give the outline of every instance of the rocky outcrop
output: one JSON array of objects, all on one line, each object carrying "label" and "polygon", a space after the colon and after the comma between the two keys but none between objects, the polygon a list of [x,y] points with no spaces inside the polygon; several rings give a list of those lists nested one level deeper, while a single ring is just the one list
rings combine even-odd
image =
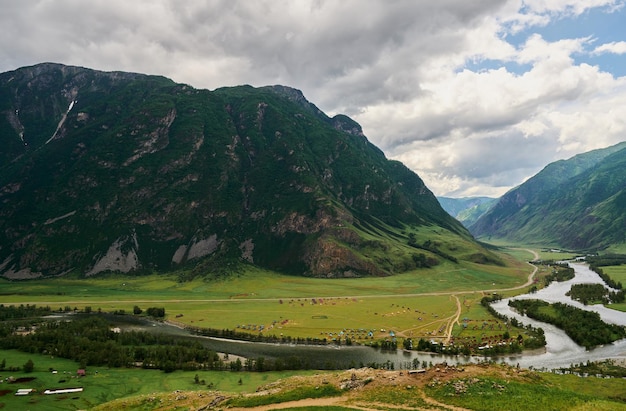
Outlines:
[{"label": "rocky outcrop", "polygon": [[135,270],[139,268],[139,262],[136,251],[139,246],[137,240],[136,233],[131,236],[117,239],[109,248],[104,256],[98,259],[94,265],[86,274],[86,276],[92,276],[104,272],[112,271],[126,273]]}]

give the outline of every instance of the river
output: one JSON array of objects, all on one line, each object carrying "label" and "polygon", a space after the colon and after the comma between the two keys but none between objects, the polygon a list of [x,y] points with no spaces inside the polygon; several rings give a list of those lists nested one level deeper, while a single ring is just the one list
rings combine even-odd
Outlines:
[{"label": "river", "polygon": [[[381,364],[393,363],[395,369],[410,368],[414,360],[429,363],[446,362],[452,364],[463,364],[471,362],[480,362],[486,359],[493,359],[526,368],[532,367],[536,369],[555,369],[590,360],[595,361],[612,358],[626,361],[626,339],[587,351],[575,343],[561,330],[549,324],[543,323],[518,314],[508,306],[509,299],[504,299],[492,305],[496,311],[511,318],[515,317],[522,323],[540,327],[544,330],[547,344],[546,349],[522,354],[498,357],[466,356],[449,356],[411,351],[385,351],[363,346],[318,346],[254,343],[196,336],[191,335],[186,331],[172,325],[161,323],[141,324],[140,329],[179,335],[201,340],[204,345],[213,350],[250,358],[264,357],[269,359],[298,357],[312,368],[346,368],[366,366],[373,363]],[[626,313],[609,309],[599,305],[585,306],[564,295],[569,291],[572,284],[581,283],[604,283],[601,278],[584,264],[572,263],[575,273],[574,279],[563,282],[556,282],[533,294],[526,294],[514,297],[514,299],[542,299],[551,303],[562,302],[584,309],[598,312],[604,321],[626,326]]]},{"label": "river", "polygon": [[[612,344],[597,347],[588,351],[574,343],[563,331],[552,325],[533,320],[517,313],[508,306],[509,299],[504,299],[491,305],[499,313],[536,327],[540,327],[544,330],[547,343],[545,353],[534,355],[522,355],[517,362],[523,367],[530,367],[551,369],[570,366],[570,364],[590,361],[597,361],[611,358],[615,359],[626,360],[626,339],[620,340]],[[569,304],[578,308],[598,312],[604,322],[626,326],[626,313],[610,309],[600,305],[585,306],[565,295],[570,289],[573,284],[592,283],[602,284],[609,288],[599,276],[586,265],[581,263],[569,263],[575,271],[575,277],[571,280],[560,282],[555,282],[533,294],[526,294],[514,297],[512,299],[540,299],[552,303],[559,302]]]}]

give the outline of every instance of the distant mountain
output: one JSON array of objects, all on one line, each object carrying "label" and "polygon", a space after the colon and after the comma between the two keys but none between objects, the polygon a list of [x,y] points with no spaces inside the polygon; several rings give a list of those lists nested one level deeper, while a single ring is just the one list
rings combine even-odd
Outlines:
[{"label": "distant mountain", "polygon": [[475,236],[482,238],[501,238],[531,244],[557,245],[565,248],[581,250],[601,249],[612,244],[624,243],[626,239],[624,232],[626,225],[626,142],[610,147],[578,155],[570,159],[551,163],[536,175],[518,187],[508,192],[484,215],[469,228]]},{"label": "distant mountain", "polygon": [[490,197],[471,197],[461,198],[437,197],[438,200],[442,207],[452,216],[461,222],[464,226],[469,227],[478,220],[478,218],[488,211],[493,204],[498,200]]},{"label": "distant mountain", "polygon": [[418,176],[399,162],[387,160],[381,151],[366,140],[358,123],[343,115],[329,118],[295,89],[282,86],[221,88],[214,91],[200,90],[157,76],[118,72],[103,72],[48,63],[0,74],[0,236],[0,274],[10,278],[29,278],[76,272],[91,276],[105,271],[128,272],[185,268],[190,275],[227,271],[232,264],[248,263],[289,273],[328,277],[387,275],[434,263],[446,257],[447,244],[420,238],[419,227],[439,227],[456,244],[448,248],[458,250],[461,242],[467,255],[484,252],[462,225],[448,215]]}]

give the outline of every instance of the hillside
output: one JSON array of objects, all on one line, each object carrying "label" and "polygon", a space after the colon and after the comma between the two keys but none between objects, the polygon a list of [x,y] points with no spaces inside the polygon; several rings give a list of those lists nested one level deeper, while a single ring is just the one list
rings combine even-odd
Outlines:
[{"label": "hillside", "polygon": [[253,409],[272,410],[276,409],[389,410],[539,410],[625,410],[623,385],[618,377],[609,379],[592,377],[582,378],[576,375],[559,375],[519,369],[504,365],[471,364],[457,366],[440,363],[426,369],[397,371],[363,368],[331,373],[321,373],[311,376],[296,376],[275,381],[259,386],[254,393],[234,393],[212,390],[178,391],[166,393],[155,393],[116,400],[97,406],[94,410],[175,410],[184,407],[188,409]]},{"label": "hillside", "polygon": [[497,238],[532,244],[550,245],[579,250],[595,250],[622,243],[626,240],[623,230],[626,220],[626,142],[604,149],[596,150],[550,164],[539,173],[518,187],[505,194],[492,209],[480,218],[470,229],[477,237],[486,239]]},{"label": "hillside", "polygon": [[[297,90],[283,86],[257,87],[244,86],[201,91],[162,77],[131,73],[105,72],[47,63],[0,74],[0,139],[4,148],[0,156],[0,272],[7,278],[31,278],[76,272],[87,276],[109,271],[125,272],[160,271],[189,267],[191,274],[228,271],[231,264],[250,263],[288,273],[329,277],[387,275],[421,267],[485,252],[462,225],[448,215],[419,177],[399,162],[391,161],[365,138],[358,123],[341,114],[330,119]],[[448,242],[432,242],[427,236],[435,227]],[[454,249],[454,259],[446,253]]]},{"label": "hillside", "polygon": [[443,209],[459,221],[466,227],[470,226],[474,223],[496,203],[497,199],[489,197],[470,197],[462,198],[438,197],[437,198]]}]

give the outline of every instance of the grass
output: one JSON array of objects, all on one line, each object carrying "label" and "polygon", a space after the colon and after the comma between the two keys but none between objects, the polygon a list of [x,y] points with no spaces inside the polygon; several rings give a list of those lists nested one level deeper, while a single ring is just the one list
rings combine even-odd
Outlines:
[{"label": "grass", "polygon": [[[480,304],[483,289],[511,288],[524,283],[531,269],[524,262],[530,256],[527,252],[511,256],[501,255],[509,262],[506,267],[487,266],[465,262],[458,265],[444,263],[437,267],[384,278],[318,279],[288,276],[251,268],[223,280],[178,282],[176,275],[153,275],[137,276],[109,275],[87,279],[61,278],[23,282],[0,281],[0,293],[4,304],[25,304],[48,305],[54,309],[68,307],[81,309],[88,306],[95,310],[112,311],[122,309],[131,314],[135,304],[144,309],[155,306],[165,307],[168,318],[191,325],[202,327],[235,329],[239,325],[264,324],[268,332],[296,337],[329,338],[345,329],[376,329],[375,339],[385,338],[392,329],[400,337],[442,337],[457,311],[455,295],[463,303],[461,318],[468,317],[479,324],[490,318]],[[70,361],[39,355],[0,351],[7,360],[7,366],[21,366],[31,358],[35,364],[36,388],[40,391],[47,388],[69,386],[79,381],[85,392],[69,395],[16,397],[11,393],[0,398],[6,409],[54,410],[91,408],[117,398],[141,397],[136,409],[151,409],[152,393],[205,390],[209,389],[194,383],[195,372],[176,372],[169,374],[154,370],[128,369],[91,369],[83,380],[67,379],[65,383],[59,383],[60,375],[50,373],[49,368],[75,373],[78,365]],[[242,373],[201,371],[198,378],[214,385],[212,389],[231,393],[252,392],[259,386],[289,375],[306,375],[308,372]],[[10,389],[28,388],[34,385],[17,384]],[[363,335],[362,342],[372,341]]]},{"label": "grass", "polygon": [[241,325],[264,325],[267,333],[295,337],[326,338],[345,329],[378,330],[374,338],[383,338],[393,329],[400,337],[443,336],[439,330],[445,328],[456,311],[456,301],[451,294],[461,296],[473,304],[478,304],[483,294],[480,290],[512,288],[526,281],[530,267],[512,256],[502,255],[509,262],[506,267],[482,265],[467,262],[457,265],[446,263],[432,269],[424,269],[388,277],[340,279],[319,279],[284,275],[251,267],[226,279],[207,281],[197,279],[187,282],[179,282],[176,275],[158,275],[132,276],[112,275],[84,279],[60,278],[22,282],[0,281],[0,292],[4,304],[33,304],[50,307],[55,310],[67,307],[81,309],[88,306],[94,311],[108,311],[123,310],[131,314],[135,305],[143,309],[156,306],[165,308],[168,318],[183,324],[216,329],[235,329]]},{"label": "grass", "polygon": [[[0,390],[11,390],[6,395],[0,396],[0,408],[9,410],[28,409],[34,411],[49,411],[73,409],[88,409],[115,399],[146,395],[158,392],[165,392],[197,390],[205,392],[212,390],[234,393],[254,392],[258,387],[293,375],[311,375],[320,373],[313,371],[292,371],[260,373],[207,371],[179,371],[167,374],[156,370],[130,369],[108,369],[104,367],[94,367],[87,370],[87,376],[79,378],[75,377],[78,365],[72,361],[45,355],[30,354],[12,350],[0,350],[0,358],[6,359],[7,367],[21,367],[30,359],[35,363],[35,370],[31,373],[0,371],[3,378],[10,376],[17,378],[24,377],[35,377],[34,381],[14,384],[0,383]],[[84,392],[62,395],[46,395],[40,394],[47,388],[74,388],[83,386]],[[20,388],[35,388],[37,393],[21,397],[13,395]],[[196,373],[207,385],[195,384],[194,379]],[[58,374],[52,374],[51,369],[57,370]],[[212,383],[212,388],[207,387]]]},{"label": "grass", "polygon": [[248,408],[303,399],[310,398],[319,398],[337,396],[341,395],[342,391],[332,385],[323,385],[321,386],[302,386],[295,389],[268,396],[236,397],[229,400],[226,405],[233,407],[244,407]]},{"label": "grass", "polygon": [[380,330],[393,330],[398,334],[410,335],[438,330],[456,310],[456,305],[450,296],[424,296],[420,297],[400,297],[391,299],[387,297],[371,297],[351,298],[341,297],[321,299],[285,299],[282,304],[278,301],[251,301],[215,302],[206,306],[193,306],[181,307],[180,311],[185,313],[183,317],[178,319],[192,325],[202,327],[235,329],[240,325],[265,325],[265,333],[278,335],[283,334],[295,337],[332,338],[331,333],[335,334],[345,329],[357,329],[376,330],[375,338],[383,338],[389,334]]},{"label": "grass", "polygon": [[73,303],[77,304],[116,303],[120,304],[168,299],[202,300],[211,299],[266,299],[341,296],[391,295],[462,291],[512,287],[525,281],[529,268],[519,264],[512,267],[496,267],[465,263],[461,266],[444,264],[436,269],[425,269],[387,277],[373,277],[341,279],[320,279],[283,275],[255,268],[236,276],[221,280],[206,282],[200,279],[182,283],[178,282],[175,275],[159,275],[131,276],[111,275],[98,278],[74,279],[61,278],[20,282],[0,281],[0,292],[5,303],[34,302],[56,304]]},{"label": "grass", "polygon": [[[427,390],[429,394],[438,400],[446,403],[478,411],[515,410],[521,411],[530,409],[547,410],[584,410],[589,409],[626,410],[626,405],[621,397],[617,398],[610,392],[624,392],[623,382],[619,379],[608,380],[591,378],[582,379],[578,377],[568,378],[557,377],[547,374],[537,375],[533,381],[514,381],[493,377],[488,377],[457,379],[442,383],[437,383]],[[579,390],[578,385],[587,387]],[[580,384],[573,379],[581,380]]]},{"label": "grass", "polygon": [[[608,275],[611,279],[617,282],[621,282],[623,286],[626,286],[626,265],[620,265],[618,266],[605,266],[601,267],[604,273]],[[626,303],[619,303],[607,305],[607,307],[619,311],[626,312]]]},{"label": "grass", "polygon": [[433,405],[428,404],[423,398],[412,389],[402,386],[389,386],[383,387],[374,390],[363,392],[358,398],[359,400],[367,403],[388,404],[394,404],[401,405],[404,407],[409,407],[412,409],[430,409]]},{"label": "grass", "polygon": [[[399,337],[439,336],[457,314],[456,297],[461,304],[460,322],[469,326],[454,325],[452,334],[454,338],[488,336],[504,333],[480,303],[485,289],[506,288],[521,284],[526,280],[530,269],[525,263],[532,255],[522,250],[507,250],[509,267],[482,266],[465,263],[461,266],[444,265],[438,268],[383,278],[337,279],[330,280],[285,276],[262,270],[244,272],[226,279],[210,282],[199,280],[181,283],[173,276],[150,275],[138,277],[112,275],[82,280],[67,278],[26,282],[0,282],[3,303],[34,303],[41,305],[101,308],[107,310],[124,309],[131,313],[133,305],[165,307],[169,318],[183,314],[175,320],[202,327],[231,328],[250,323],[274,326],[269,332],[297,337],[330,337],[345,328],[377,329],[376,338],[383,338],[393,329]],[[30,359],[35,363],[35,372],[28,374],[17,372],[10,373],[13,377],[30,376],[37,378],[30,383],[0,384],[0,390],[8,388],[12,392],[0,397],[0,408],[37,410],[102,409],[149,410],[160,404],[170,404],[169,409],[177,409],[178,398],[194,399],[197,404],[206,404],[217,395],[227,395],[230,406],[253,407],[298,399],[342,395],[337,387],[303,385],[277,395],[248,399],[238,394],[254,392],[260,387],[292,375],[315,375],[316,371],[252,373],[246,372],[179,371],[168,374],[155,370],[92,368],[84,378],[73,378],[78,367],[74,362],[49,356],[0,350],[0,359],[5,358],[8,366],[20,367]],[[620,379],[602,379],[540,374],[533,381],[515,381],[490,376],[464,382],[468,387],[464,394],[456,396],[454,385],[443,383],[425,389],[427,394],[444,403],[476,410],[517,409],[625,410],[626,389]],[[418,393],[404,386],[390,386],[358,396],[358,401],[426,408],[430,407]],[[12,395],[19,388],[36,388],[39,393],[45,389],[84,386],[82,393],[54,396],[35,394],[25,397]],[[351,408],[339,406],[312,406],[298,409],[325,410],[345,410]],[[196,373],[207,384],[201,385],[194,383]],[[508,330],[515,337],[521,330]],[[50,369],[57,369],[59,374],[51,374]]]},{"label": "grass", "polygon": [[602,271],[608,275],[611,279],[617,282],[621,282],[622,284],[626,286],[626,265],[620,265],[618,266],[605,266],[601,267]]},{"label": "grass", "polygon": [[622,402],[626,406],[626,386],[623,379],[617,378],[606,379],[593,377],[583,378],[573,375],[559,375],[547,373],[541,375],[548,385],[560,390],[569,391],[588,396],[593,396]]}]

